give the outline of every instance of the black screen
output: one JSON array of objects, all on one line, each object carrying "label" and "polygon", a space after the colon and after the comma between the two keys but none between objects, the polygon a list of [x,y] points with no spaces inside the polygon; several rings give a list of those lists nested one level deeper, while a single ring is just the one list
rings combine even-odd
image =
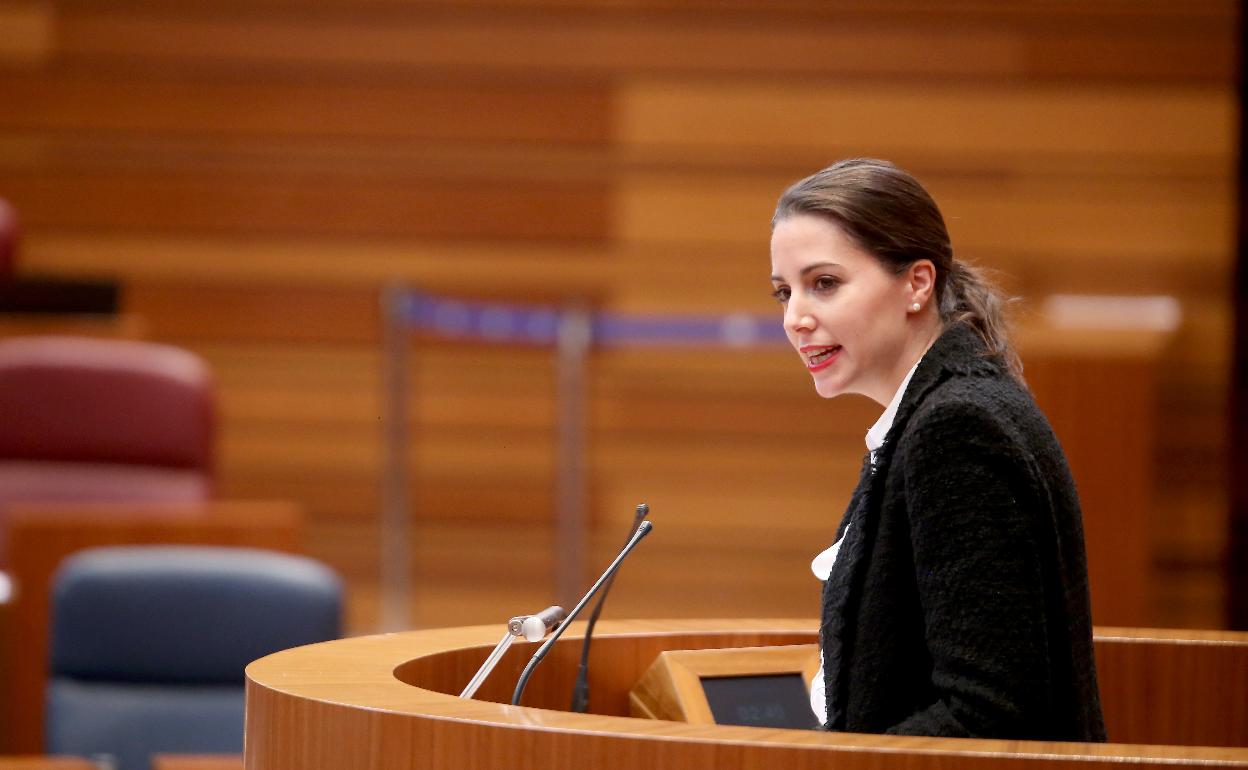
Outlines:
[{"label": "black screen", "polygon": [[801,676],[796,674],[702,678],[701,683],[716,724],[729,725],[814,729],[818,726],[815,716],[810,707],[809,696]]}]

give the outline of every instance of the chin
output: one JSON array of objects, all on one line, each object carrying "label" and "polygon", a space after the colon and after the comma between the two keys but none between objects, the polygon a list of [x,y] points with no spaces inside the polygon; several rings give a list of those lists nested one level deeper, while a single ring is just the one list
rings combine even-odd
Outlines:
[{"label": "chin", "polygon": [[827,399],[831,399],[843,395],[848,391],[843,383],[829,380],[823,380],[815,379],[814,384],[815,390],[820,397]]}]

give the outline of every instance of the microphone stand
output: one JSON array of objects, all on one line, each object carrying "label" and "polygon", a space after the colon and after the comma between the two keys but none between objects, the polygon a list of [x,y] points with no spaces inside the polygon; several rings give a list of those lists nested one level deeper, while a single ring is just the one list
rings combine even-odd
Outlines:
[{"label": "microphone stand", "polygon": [[[580,661],[574,686],[570,711],[574,713],[585,713],[588,708],[589,699],[588,672],[588,659],[594,630],[614,580],[614,574],[604,586],[587,623],[587,628],[583,641]],[[643,503],[636,506],[635,513],[626,541],[630,540],[649,511],[648,504]]]},{"label": "microphone stand", "polygon": [[508,648],[519,634],[519,622],[522,618],[513,618],[509,623],[509,627],[502,638],[460,694],[460,699],[467,699],[473,696],[487,677],[492,671]]},{"label": "microphone stand", "polygon": [[610,580],[625,558],[645,536],[649,534],[653,526],[650,521],[644,519],[628,543],[568,615],[566,619],[538,649],[527,664],[518,681],[511,701],[511,705],[519,705],[525,687],[535,668],[547,654],[550,649],[597,591]]}]

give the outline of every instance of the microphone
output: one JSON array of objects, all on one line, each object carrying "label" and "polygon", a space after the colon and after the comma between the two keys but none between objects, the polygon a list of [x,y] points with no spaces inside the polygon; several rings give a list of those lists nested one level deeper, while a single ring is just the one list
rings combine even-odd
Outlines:
[{"label": "microphone", "polygon": [[540,641],[549,632],[559,626],[568,615],[562,607],[556,605],[547,608],[534,615],[512,618],[509,622],[509,629],[514,636],[523,636],[527,641],[532,642]]},{"label": "microphone", "polygon": [[[589,653],[593,634],[596,624],[614,580],[614,574],[606,583],[588,621],[587,628],[583,641],[581,656],[573,691],[570,709],[571,713],[584,713],[588,710],[589,690],[587,677]],[[636,506],[634,517],[631,523],[626,541],[630,540],[650,510],[648,504],[642,503]]]},{"label": "microphone", "polygon": [[629,541],[609,566],[567,616],[566,621],[560,624],[553,634],[538,648],[524,669],[518,681],[510,705],[519,705],[525,687],[535,668],[547,654],[549,650],[593,596],[614,574],[627,556],[645,536],[649,534],[653,527],[651,521],[643,520]]},{"label": "microphone", "polygon": [[522,636],[528,641],[533,642],[541,640],[547,632],[556,627],[565,619],[566,613],[561,606],[551,606],[534,615],[513,617],[508,621],[506,633],[460,694],[460,698],[471,698],[495,667],[511,644],[516,638]]}]

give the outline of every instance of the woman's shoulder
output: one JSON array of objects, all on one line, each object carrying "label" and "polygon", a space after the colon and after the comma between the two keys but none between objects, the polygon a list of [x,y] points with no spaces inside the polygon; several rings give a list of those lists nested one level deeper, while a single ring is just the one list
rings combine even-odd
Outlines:
[{"label": "woman's shoulder", "polygon": [[1006,417],[1022,412],[1029,412],[1038,409],[1028,390],[1004,370],[998,370],[987,374],[957,375],[948,377],[934,384],[917,406],[916,412],[941,413],[953,412],[975,415]]},{"label": "woman's shoulder", "polygon": [[1057,444],[1047,421],[1024,384],[1013,376],[1003,361],[987,355],[976,333],[965,325],[956,324],[946,330],[930,348],[913,375],[894,424],[897,443],[913,452],[938,452],[942,446],[952,446],[966,441],[1011,447],[1026,447],[1033,451],[1042,451]]},{"label": "woman's shoulder", "polygon": [[969,377],[953,377],[935,384],[915,406],[902,435],[941,433],[965,434],[989,432],[1006,434],[1017,420],[1013,413],[1035,408],[1021,402],[1011,383],[999,378]]},{"label": "woman's shoulder", "polygon": [[989,447],[1003,453],[1021,452],[1032,455],[1060,450],[1051,426],[1025,387],[1006,372],[1002,371],[992,376],[952,376],[934,385],[916,406],[903,432],[901,442],[924,451],[941,451],[941,447],[967,442]]}]

